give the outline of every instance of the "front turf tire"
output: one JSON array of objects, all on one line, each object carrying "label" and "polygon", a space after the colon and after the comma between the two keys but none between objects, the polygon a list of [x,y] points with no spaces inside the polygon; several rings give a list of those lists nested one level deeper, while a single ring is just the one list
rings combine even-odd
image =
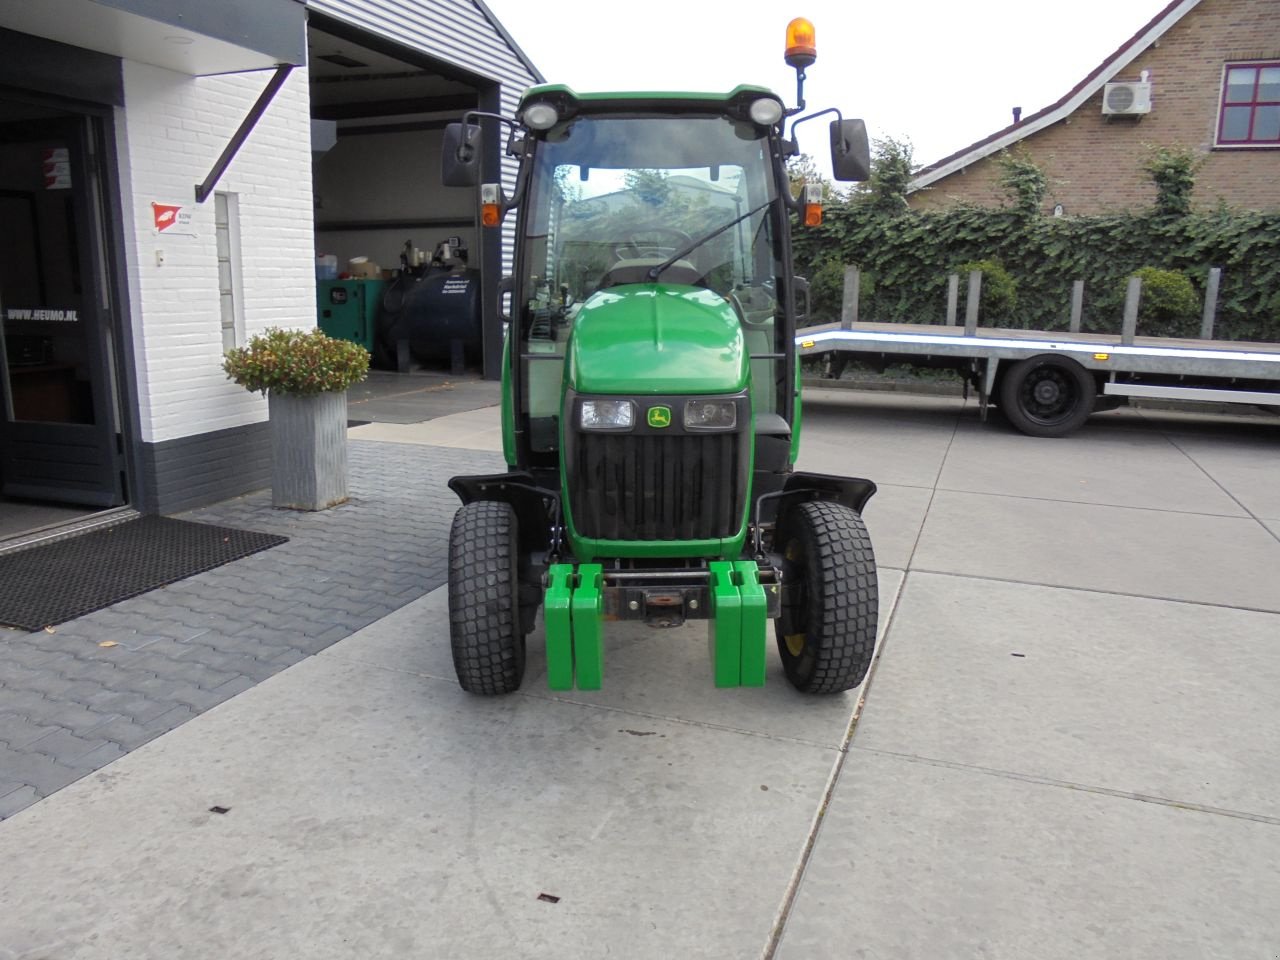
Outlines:
[{"label": "front turf tire", "polygon": [[835,502],[809,501],[789,508],[778,528],[778,541],[783,557],[783,582],[788,586],[780,616],[775,622],[777,645],[788,681],[800,692],[820,694],[843,692],[857,687],[866,675],[874,654],[878,614],[878,585],[872,544],[860,514],[846,506]]},{"label": "front turf tire", "polygon": [[462,689],[471,693],[485,695],[507,694],[520,688],[525,668],[525,638],[521,626],[517,564],[518,539],[515,512],[506,502],[478,501],[463,505],[455,515],[449,538],[448,591],[451,647],[455,670]]}]

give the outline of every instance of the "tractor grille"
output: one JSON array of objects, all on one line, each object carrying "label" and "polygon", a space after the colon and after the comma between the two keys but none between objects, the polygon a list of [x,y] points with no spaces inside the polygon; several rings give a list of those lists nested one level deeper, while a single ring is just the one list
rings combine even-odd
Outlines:
[{"label": "tractor grille", "polygon": [[569,469],[570,508],[578,534],[587,538],[629,541],[712,539],[730,537],[737,534],[743,513],[747,482],[749,432],[686,434],[603,434],[580,432],[576,434]]}]

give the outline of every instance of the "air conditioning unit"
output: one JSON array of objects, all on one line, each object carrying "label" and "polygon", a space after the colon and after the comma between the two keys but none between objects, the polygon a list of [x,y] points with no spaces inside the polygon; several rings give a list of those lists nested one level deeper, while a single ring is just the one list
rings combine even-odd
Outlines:
[{"label": "air conditioning unit", "polygon": [[1143,115],[1151,112],[1151,82],[1114,82],[1105,84],[1101,111],[1105,115]]}]

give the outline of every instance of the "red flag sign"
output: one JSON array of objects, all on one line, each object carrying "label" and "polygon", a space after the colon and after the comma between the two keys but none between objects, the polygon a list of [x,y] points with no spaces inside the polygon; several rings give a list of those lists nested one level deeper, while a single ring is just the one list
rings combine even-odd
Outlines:
[{"label": "red flag sign", "polygon": [[161,232],[175,225],[182,206],[157,203],[153,202],[151,205],[153,209],[154,226],[157,231]]}]

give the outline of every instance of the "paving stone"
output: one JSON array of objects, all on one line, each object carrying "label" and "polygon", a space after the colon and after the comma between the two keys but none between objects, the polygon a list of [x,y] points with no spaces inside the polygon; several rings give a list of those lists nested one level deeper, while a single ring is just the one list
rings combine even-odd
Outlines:
[{"label": "paving stone", "polygon": [[212,692],[221,696],[224,701],[257,685],[258,680],[245,676],[233,678]]},{"label": "paving stone", "polygon": [[93,750],[69,761],[67,765],[86,774],[95,771],[121,757],[129,751],[117,743],[108,741],[103,743]]},{"label": "paving stone", "polygon": [[222,649],[224,642],[230,638],[220,638],[215,645],[201,644],[198,649],[193,651],[190,656],[208,669],[228,675],[225,679],[241,675],[254,676],[254,672],[261,662],[252,654]]},{"label": "paving stone", "polygon": [[51,702],[38,692],[34,690],[15,688],[9,688],[4,691],[3,708],[6,713],[37,720],[49,709]]},{"label": "paving stone", "polygon": [[27,641],[23,639],[6,640],[0,644],[0,659],[30,668],[41,667],[65,654],[55,650],[43,649],[38,646]]},{"label": "paving stone", "polygon": [[287,667],[307,658],[308,654],[301,650],[294,648],[289,648],[274,656],[271,662],[277,664],[281,668]]},{"label": "paving stone", "polygon": [[[296,640],[297,649],[309,655],[316,653],[349,636],[356,631],[340,624],[331,627],[327,630],[315,635]],[[371,618],[369,622],[374,622]]]},{"label": "paving stone", "polygon": [[174,692],[184,686],[181,680],[157,675],[139,676],[136,682],[131,685],[129,689],[150,699],[161,702],[167,702],[172,701]]},{"label": "paving stone", "polygon": [[0,797],[0,820],[5,819],[19,812],[42,798],[32,786],[24,785],[13,791]]},{"label": "paving stone", "polygon": [[83,704],[70,701],[61,701],[44,698],[38,710],[33,710],[29,715],[32,720],[40,724],[63,727],[77,734],[83,734],[113,715],[93,710]]},{"label": "paving stone", "polygon": [[181,658],[167,658],[162,662],[154,665],[157,676],[180,679],[202,687],[215,687],[230,679],[235,675],[214,669],[194,656],[187,655]]},{"label": "paving stone", "polygon": [[112,670],[103,670],[94,679],[99,689],[96,693],[83,698],[82,702],[86,705],[92,705],[101,695],[109,693],[132,692],[140,681],[154,675],[149,671],[133,669],[127,665],[121,665]]},{"label": "paving stone", "polygon": [[0,769],[4,769],[6,778],[19,781],[34,788],[40,796],[46,796],[82,776],[82,772],[60,763],[42,754],[5,748],[0,748]]},{"label": "paving stone", "polygon": [[181,684],[173,690],[168,699],[187,706],[197,713],[201,713],[221,703],[230,696],[242,690],[228,687],[227,692],[220,694],[219,689],[205,690],[191,684]]},{"label": "paving stone", "polygon": [[[31,743],[59,729],[58,727],[39,723],[25,717],[5,712],[0,712],[0,742],[15,749],[27,747]],[[0,771],[2,777],[4,771]]]},{"label": "paving stone", "polygon": [[103,745],[107,741],[100,739],[89,739],[78,737],[67,730],[59,729],[27,745],[25,749],[30,752],[36,752],[65,763],[79,758]]},{"label": "paving stone", "polygon": [[136,649],[112,649],[111,654],[115,662],[122,668],[143,669],[140,664],[182,661],[188,658],[191,648],[189,643],[169,637],[151,637],[146,645]]},{"label": "paving stone", "polygon": [[172,730],[196,716],[197,712],[193,710],[189,706],[180,704],[173,707],[148,722],[141,724],[143,729],[153,735],[159,735]]},{"label": "paving stone", "polygon": [[100,689],[101,685],[89,680],[67,678],[55,673],[36,673],[23,687],[41,694],[47,699],[54,699],[75,702],[82,702]]},{"label": "paving stone", "polygon": [[[12,686],[21,687],[29,685],[31,681],[40,676],[42,671],[28,667],[12,662],[0,660],[0,687]],[[52,676],[58,676],[55,672]]]},{"label": "paving stone", "polygon": [[96,655],[88,652],[84,657],[59,654],[57,659],[46,663],[42,668],[68,679],[73,680],[93,679],[97,680],[116,671],[117,666],[112,655]]},{"label": "paving stone", "polygon": [[[119,745],[124,752],[129,752],[173,727],[164,724],[163,729],[156,729],[148,723],[135,722],[125,716],[117,716],[90,731],[93,736]],[[173,710],[173,706],[165,705],[165,709],[148,720],[154,721]]]},{"label": "paving stone", "polygon": [[[86,704],[87,707],[104,715],[120,716],[142,722],[149,720],[163,713],[172,707],[171,703],[151,700],[137,692],[125,690],[121,691],[104,690],[90,699]],[[96,728],[87,732],[93,733]]]}]

